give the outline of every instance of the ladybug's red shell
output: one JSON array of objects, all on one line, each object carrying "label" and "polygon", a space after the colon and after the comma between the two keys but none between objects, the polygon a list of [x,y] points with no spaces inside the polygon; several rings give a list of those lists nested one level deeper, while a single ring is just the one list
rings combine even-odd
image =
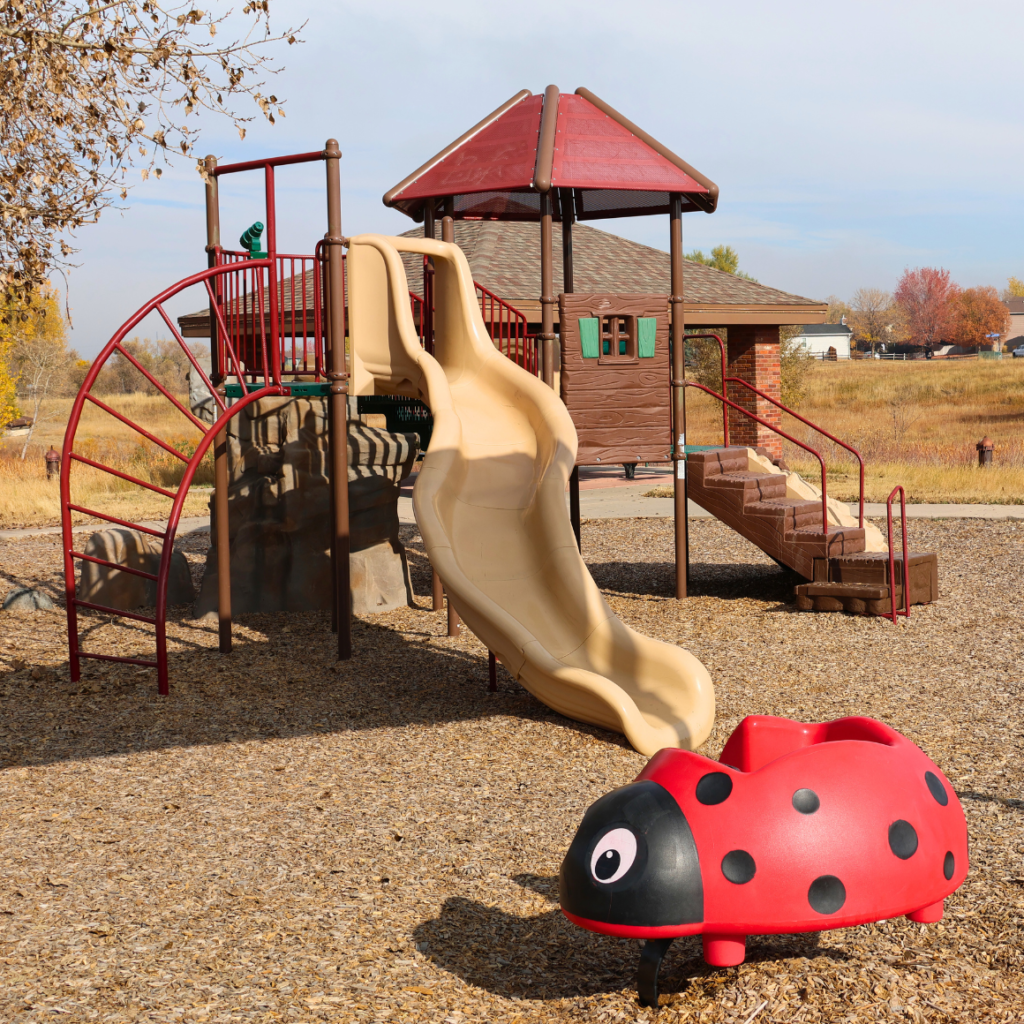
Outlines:
[{"label": "ladybug's red shell", "polygon": [[[742,941],[747,934],[808,931],[849,926],[906,914],[923,921],[940,919],[943,899],[958,888],[968,872],[967,830],[963,811],[947,778],[917,746],[882,723],[862,717],[809,725],[766,716],[746,717],[728,741],[720,763],[687,751],[665,749],[654,756],[634,784],[604,798],[614,821],[600,822],[601,800],[589,811],[562,868],[562,908],[575,923],[608,934],[648,938],[704,933],[706,951],[709,939]],[[634,806],[627,820],[618,809],[633,789],[652,807],[647,824]],[[686,894],[675,911],[665,909],[672,897],[663,880],[669,875]],[[624,872],[617,858],[633,855],[637,863]],[[668,851],[658,832],[673,829]],[[662,790],[672,797],[668,807],[657,803]],[[631,892],[644,909],[631,913]],[[656,899],[650,899],[649,886],[660,884]],[[645,872],[659,872],[663,879],[643,878]],[[695,860],[681,870],[671,864]]]}]

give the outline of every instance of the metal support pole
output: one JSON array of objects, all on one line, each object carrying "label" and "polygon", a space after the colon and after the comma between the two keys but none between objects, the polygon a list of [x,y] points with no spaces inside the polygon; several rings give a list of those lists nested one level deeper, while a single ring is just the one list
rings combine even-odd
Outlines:
[{"label": "metal support pole", "polygon": [[[442,241],[447,243],[454,244],[453,200],[449,197],[445,202],[445,215],[442,220]],[[453,605],[449,593],[447,605],[447,634],[451,637],[460,636],[459,616]]]},{"label": "metal support pole", "polygon": [[573,188],[561,188],[559,192],[561,216],[563,259],[563,292],[571,295],[574,291],[572,228],[574,220],[574,211]]},{"label": "metal support pole", "polygon": [[685,448],[685,355],[682,215],[682,195],[673,192],[670,203],[671,313],[672,358],[671,373],[672,403],[672,430],[674,474],[675,562],[676,578],[676,599],[687,597],[688,571],[688,537]]},{"label": "metal support pole", "polygon": [[[214,541],[217,551],[219,651],[225,654],[232,651],[232,621],[230,565],[230,528],[228,494],[229,485],[227,428],[225,427],[214,438],[215,472],[214,513]],[[206,218],[208,267],[216,267],[220,243],[220,229],[218,180],[214,173],[217,166],[217,157],[210,155],[203,161],[206,174]],[[217,318],[211,310],[210,320],[211,360],[211,381],[221,398],[225,396],[224,380],[227,374],[222,355]],[[213,285],[215,300],[220,301],[220,283],[218,279]]]},{"label": "metal support pole", "polygon": [[489,684],[488,688],[489,692],[497,692],[496,669],[496,657],[494,651],[489,651]]},{"label": "metal support pole", "polygon": [[331,460],[331,485],[332,489],[334,586],[337,615],[338,661],[351,658],[351,609],[348,474],[348,375],[346,353],[346,328],[342,250],[344,242],[341,230],[340,160],[342,154],[337,141],[329,138],[325,146],[328,228],[325,240],[329,302],[328,336],[330,345],[330,378]]},{"label": "metal support pole", "polygon": [[575,465],[569,479],[569,491],[570,517],[578,548],[581,552],[581,532],[580,509],[579,478],[579,467]]},{"label": "metal support pole", "polygon": [[550,191],[540,193],[541,261],[541,286],[542,328],[540,336],[542,343],[542,380],[550,387],[554,388],[554,374],[553,345],[555,337],[553,327],[553,308],[555,300],[553,293],[552,209],[552,200]]},{"label": "metal support pole", "polygon": [[[573,197],[573,189],[563,187],[559,192],[562,232],[563,270],[563,294],[572,294],[574,290],[573,253],[572,240],[572,226],[574,218]],[[570,517],[578,548],[581,552],[580,496],[579,491],[579,465],[574,467],[569,479],[569,497]],[[559,334],[561,339],[564,325],[560,321]]]}]

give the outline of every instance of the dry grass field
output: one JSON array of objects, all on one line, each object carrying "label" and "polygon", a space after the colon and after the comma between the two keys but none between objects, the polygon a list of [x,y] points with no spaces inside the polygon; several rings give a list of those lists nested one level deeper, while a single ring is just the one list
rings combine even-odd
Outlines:
[{"label": "dry grass field", "polygon": [[[806,392],[796,411],[858,449],[864,458],[866,501],[884,501],[896,483],[902,483],[913,502],[1024,503],[1024,360],[990,360],[894,362],[861,360],[841,363],[813,363],[808,374]],[[830,496],[853,502],[858,494],[852,459],[841,449],[789,417],[783,417],[783,429],[826,455]],[[721,405],[692,388],[687,393],[688,442],[696,444],[721,442]],[[815,483],[821,478],[818,461],[788,443],[784,454],[789,464]],[[995,444],[995,460],[992,468],[979,471],[975,446],[986,434]]]},{"label": "dry grass field", "polygon": [[[866,462],[866,500],[883,502],[896,483],[903,483],[912,502],[1024,503],[1024,360],[952,361],[813,363],[798,411],[861,450]],[[53,525],[59,522],[58,487],[46,481],[42,454],[51,443],[60,450],[71,399],[50,401],[25,462],[18,459],[22,443],[15,437],[0,442],[0,528]],[[86,403],[76,450],[147,481],[166,486],[179,480],[182,464],[101,410]],[[83,466],[74,467],[74,502],[123,518],[166,519],[169,499]],[[105,401],[184,453],[194,451],[199,432],[164,399],[141,395],[108,396]],[[830,495],[848,501],[857,500],[857,480],[847,453],[786,416],[783,428],[820,449],[826,455]],[[693,389],[687,393],[689,443],[721,442],[721,406]],[[207,515],[208,486],[212,484],[212,459],[207,459],[186,502],[185,515]],[[816,460],[787,443],[786,457],[791,466],[815,482],[821,478]],[[979,471],[975,445],[986,433],[996,443],[995,465]]]},{"label": "dry grass field", "polygon": [[[470,634],[448,639],[443,614],[429,612],[430,571],[415,531],[407,528],[419,605],[356,622],[353,661],[337,665],[327,614],[247,616],[236,626],[236,651],[221,657],[214,626],[177,618],[168,625],[173,695],[158,699],[151,670],[90,662],[80,685],[68,682],[63,613],[0,613],[0,846],[0,1019],[215,1024],[930,1024],[1016,1024],[1024,1018],[1024,750],[1021,726],[1022,523],[914,521],[914,546],[939,551],[942,599],[895,626],[884,619],[794,612],[791,579],[758,551],[716,521],[691,522],[692,598],[673,601],[670,520],[584,522],[583,553],[614,611],[635,629],[688,648],[708,666],[716,689],[717,724],[702,752],[715,758],[743,715],[765,712],[813,722],[858,713],[881,718],[922,746],[950,778],[967,815],[972,871],[937,925],[915,925],[905,919],[822,933],[751,937],[746,964],[723,970],[703,964],[697,938],[676,941],[662,968],[660,1013],[639,1008],[634,990],[639,944],[590,934],[568,923],[557,906],[557,869],[587,805],[635,776],[646,761],[616,735],[563,718],[544,707],[501,670],[498,693],[488,694],[486,649]],[[61,593],[59,537],[0,540],[5,580]],[[152,652],[147,625],[99,616],[85,619],[88,649],[119,654]],[[198,568],[207,537],[193,534],[178,543]]]},{"label": "dry grass field", "polygon": [[[72,399],[55,399],[45,404],[43,416],[24,461],[20,457],[23,441],[16,437],[0,442],[0,528],[55,525],[60,521],[58,484],[47,480],[43,454],[51,445],[61,451]],[[185,464],[94,405],[85,403],[75,452],[139,479],[170,489],[179,481]],[[169,498],[79,463],[72,471],[72,502],[129,521],[167,519],[171,505]],[[140,394],[102,396],[104,402],[187,456],[194,452],[200,436],[194,425],[164,399]],[[213,484],[212,457],[206,456],[185,504],[184,516],[208,514],[209,487]],[[75,513],[75,522],[88,522],[91,518]]]}]

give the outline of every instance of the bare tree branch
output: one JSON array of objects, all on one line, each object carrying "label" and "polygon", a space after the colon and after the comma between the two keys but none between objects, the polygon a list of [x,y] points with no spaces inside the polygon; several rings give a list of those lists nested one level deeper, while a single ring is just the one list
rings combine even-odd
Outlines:
[{"label": "bare tree branch", "polygon": [[276,95],[264,95],[261,75],[275,72],[264,49],[276,43],[296,43],[296,29],[273,35],[269,23],[269,0],[248,0],[238,14],[249,21],[246,33],[220,46],[214,40],[233,12],[215,16],[188,3],[170,7],[151,0],[30,0],[0,0],[0,289],[8,302],[22,302],[74,253],[66,235],[97,219],[103,210],[127,195],[126,172],[139,161],[143,180],[174,156],[193,157],[199,133],[184,121],[203,109],[231,119],[243,139],[250,116],[242,116],[232,104],[248,96],[271,124],[284,113]]}]

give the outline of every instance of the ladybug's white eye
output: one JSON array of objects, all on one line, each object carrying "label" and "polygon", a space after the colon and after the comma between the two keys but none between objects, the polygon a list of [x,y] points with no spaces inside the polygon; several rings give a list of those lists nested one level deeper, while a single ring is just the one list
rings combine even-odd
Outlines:
[{"label": "ladybug's white eye", "polygon": [[637,840],[633,832],[626,828],[618,828],[609,832],[602,837],[595,848],[591,858],[591,872],[594,879],[601,883],[608,884],[616,881],[628,871],[634,862],[637,851]]}]

